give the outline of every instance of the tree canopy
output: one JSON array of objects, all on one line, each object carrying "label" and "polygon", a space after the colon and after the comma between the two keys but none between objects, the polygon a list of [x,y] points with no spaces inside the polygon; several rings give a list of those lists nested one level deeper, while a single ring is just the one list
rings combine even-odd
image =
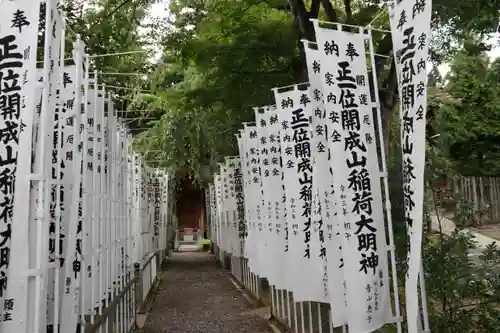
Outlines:
[{"label": "tree canopy", "polygon": [[483,52],[473,52],[464,49],[453,58],[444,88],[453,98],[457,99],[460,103],[444,103],[439,112],[437,121],[441,138],[441,145],[446,151],[447,155],[455,164],[456,170],[464,174],[475,175],[500,175],[500,169],[498,163],[500,156],[500,59],[491,62]]},{"label": "tree canopy", "polygon": [[[215,167],[223,156],[237,154],[235,135],[243,122],[254,120],[252,107],[273,104],[272,88],[306,81],[307,77],[301,39],[315,40],[310,18],[361,25],[388,28],[388,18],[384,1],[376,0],[172,0],[169,4],[169,16],[145,23],[151,4],[158,2],[154,0],[68,0],[65,4],[68,22],[68,43],[77,31],[85,42],[89,54],[102,54],[140,50],[145,52],[121,56],[95,58],[93,64],[96,69],[106,74],[101,77],[108,85],[121,85],[129,89],[112,89],[127,112],[123,114],[136,137],[136,145],[152,163],[173,168],[188,166],[198,172],[202,166]],[[451,60],[450,74],[443,83],[436,70],[430,71],[430,85],[435,87],[430,103],[434,130],[443,133],[440,142],[447,154],[457,162],[480,156],[477,168],[491,173],[489,165],[495,162],[495,134],[497,103],[498,62],[489,64],[483,53],[490,47],[486,41],[498,27],[499,2],[488,0],[433,0],[431,60],[435,66]],[[374,36],[376,53],[387,57],[377,57],[375,67],[378,73],[384,129],[390,129],[394,111],[397,111],[397,88],[390,35],[377,32]],[[152,61],[155,48],[163,54],[158,61]],[[448,96],[454,103],[442,102],[442,96]],[[111,73],[134,73],[138,75],[120,75]]]},{"label": "tree canopy", "polygon": [[[251,121],[253,117],[252,107],[273,103],[271,88],[307,80],[301,38],[314,39],[314,33],[310,18],[355,24],[388,27],[388,20],[382,1],[362,1],[346,0],[342,2],[318,0],[309,1],[209,0],[177,0],[171,2],[169,20],[157,25],[155,30],[163,48],[163,56],[156,70],[152,84],[155,94],[137,97],[147,101],[143,107],[158,110],[164,115],[152,128],[138,136],[137,145],[145,151],[161,151],[164,155],[158,156],[166,165],[173,166],[189,165],[196,170],[202,165],[214,165],[222,156],[236,154],[235,134],[243,121]],[[432,60],[436,65],[449,60],[461,49],[465,38],[482,41],[497,28],[498,18],[492,12],[498,12],[500,5],[488,1],[471,3],[467,1],[452,2],[440,0],[434,2],[433,26],[434,30]],[[386,34],[375,34],[376,53],[390,58],[378,57],[376,65],[380,80],[379,84],[385,127],[389,129],[397,99],[397,89],[390,36]],[[478,13],[480,17],[471,15],[471,11]]]}]

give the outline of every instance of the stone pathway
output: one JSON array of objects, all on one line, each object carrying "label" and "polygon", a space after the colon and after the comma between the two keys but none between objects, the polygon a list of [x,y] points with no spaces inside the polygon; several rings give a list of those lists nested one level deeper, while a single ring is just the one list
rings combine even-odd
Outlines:
[{"label": "stone pathway", "polygon": [[210,253],[203,252],[182,252],[173,254],[163,273],[163,280],[158,291],[144,327],[136,332],[155,333],[269,333],[268,321],[262,312],[251,308],[247,301],[235,287],[228,277],[228,273],[221,268],[216,266],[216,262]]},{"label": "stone pathway", "polygon": [[[475,235],[475,240],[477,244],[478,249],[484,249],[488,245],[494,242],[500,247],[500,241],[485,234],[481,233],[481,230],[473,228],[471,229],[466,228],[460,231],[466,233],[470,232],[474,237]],[[441,226],[444,234],[450,235],[455,229],[455,224],[450,219],[441,216]],[[432,224],[432,229],[436,231],[439,230],[439,222],[437,217],[434,214],[431,218]]]},{"label": "stone pathway", "polygon": [[[495,235],[492,231],[490,234],[482,233],[480,229],[472,228],[465,228],[459,232],[466,233],[471,233],[474,237],[477,247],[469,252],[469,257],[474,265],[478,265],[481,264],[479,257],[483,252],[486,247],[492,243],[494,243],[498,246],[500,246],[500,240],[490,237],[490,235]],[[449,235],[456,229],[454,222],[447,218],[440,216],[441,226],[444,234]],[[439,230],[439,222],[437,216],[431,216],[432,227],[435,231]],[[496,271],[494,272],[500,273],[500,262],[492,262],[491,267]]]}]

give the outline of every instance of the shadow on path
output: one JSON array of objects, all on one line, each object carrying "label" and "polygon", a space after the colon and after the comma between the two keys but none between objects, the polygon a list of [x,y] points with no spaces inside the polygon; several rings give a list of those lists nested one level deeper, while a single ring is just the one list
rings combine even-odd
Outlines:
[{"label": "shadow on path", "polygon": [[174,253],[167,265],[166,269],[163,273],[163,280],[159,288],[143,329],[138,330],[135,332],[154,333],[266,333],[271,332],[268,326],[268,321],[260,309],[252,309],[246,300],[230,281],[226,272],[222,268],[217,267],[215,259],[208,253],[200,252],[187,252],[185,253]]}]

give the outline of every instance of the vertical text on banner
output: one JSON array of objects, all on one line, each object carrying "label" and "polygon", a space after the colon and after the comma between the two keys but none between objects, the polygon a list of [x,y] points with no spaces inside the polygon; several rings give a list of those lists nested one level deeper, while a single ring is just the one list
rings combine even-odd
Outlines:
[{"label": "vertical text on banner", "polygon": [[[288,274],[291,280],[286,283],[292,287],[295,301],[317,301],[322,298],[323,292],[320,260],[311,253],[311,246],[313,242],[319,242],[319,235],[315,233],[312,218],[312,181],[311,142],[311,104],[309,84],[302,84],[280,92],[279,88],[274,90],[279,120],[281,127],[280,139],[283,162],[287,208],[288,240],[289,264],[293,271]],[[302,265],[296,265],[298,261]]]},{"label": "vertical text on banner", "polygon": [[428,0],[414,1],[406,0],[402,1],[395,1],[389,5],[391,32],[397,72],[400,101],[401,143],[403,167],[403,191],[405,214],[409,243],[408,267],[405,285],[408,332],[414,333],[418,331],[419,310],[418,301],[418,278],[421,265],[421,251],[423,220],[424,177],[425,161],[425,145],[427,98],[427,63],[432,1]]},{"label": "vertical text on banner", "polygon": [[275,284],[275,269],[274,254],[272,245],[272,223],[270,211],[271,207],[269,197],[270,184],[269,180],[270,170],[269,160],[268,156],[269,152],[269,144],[267,140],[268,131],[269,115],[266,111],[267,107],[254,108],[255,114],[259,159],[260,157],[260,164],[261,193],[259,196],[260,217],[258,226],[262,236],[263,244],[258,249],[263,269],[264,276],[269,280],[270,284]]},{"label": "vertical text on banner", "polygon": [[0,124],[2,147],[0,151],[0,172],[2,179],[1,219],[0,234],[0,313],[2,320],[0,330],[13,331],[26,330],[26,313],[29,300],[25,273],[29,266],[29,250],[26,246],[26,238],[30,230],[29,216],[30,210],[26,208],[26,194],[30,192],[31,154],[32,132],[35,101],[37,39],[39,19],[39,6],[33,6],[32,1],[0,1],[0,75],[3,79],[0,89]]},{"label": "vertical text on banner", "polygon": [[[338,157],[333,160],[335,195],[338,205],[339,218],[343,220],[342,245],[344,264],[344,278],[346,285],[347,317],[350,330],[357,333],[372,332],[386,323],[390,317],[389,279],[384,220],[381,191],[381,182],[374,129],[374,118],[371,104],[365,50],[364,34],[340,31],[320,27],[316,24],[316,34],[322,57],[324,70],[322,74],[323,92],[327,101],[326,106],[332,113],[332,139],[330,143],[332,155]],[[331,93],[331,98],[329,103],[327,98]]]},{"label": "vertical text on banner", "polygon": [[345,314],[345,300],[343,284],[343,260],[341,254],[341,238],[333,198],[333,170],[331,166],[332,155],[328,144],[331,134],[331,124],[323,102],[323,97],[321,78],[321,55],[316,44],[304,42],[308,73],[311,89],[313,140],[312,148],[313,162],[313,184],[315,224],[319,234],[318,255],[321,260],[324,297],[323,302],[330,302],[331,308],[332,320],[335,327],[346,323]]},{"label": "vertical text on banner", "polygon": [[281,162],[281,150],[279,136],[280,125],[278,119],[277,110],[275,106],[269,106],[266,111],[268,115],[267,134],[265,138],[268,143],[267,162],[263,161],[262,163],[269,163],[267,182],[269,184],[266,196],[270,206],[270,217],[273,221],[272,236],[272,249],[274,253],[274,283],[277,289],[286,289],[284,279],[286,274],[285,255],[285,250],[284,201],[284,190],[282,174],[283,174]]}]

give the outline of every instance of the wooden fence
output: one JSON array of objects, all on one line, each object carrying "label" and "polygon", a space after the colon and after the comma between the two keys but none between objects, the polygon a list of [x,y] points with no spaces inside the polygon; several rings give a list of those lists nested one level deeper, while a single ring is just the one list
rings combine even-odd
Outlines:
[{"label": "wooden fence", "polygon": [[468,209],[474,210],[479,217],[477,223],[482,224],[500,223],[500,177],[474,177],[454,176],[447,178],[445,183],[440,186],[441,191],[436,191],[438,200],[441,206],[449,211],[456,211],[459,207],[460,203],[466,204]]}]

